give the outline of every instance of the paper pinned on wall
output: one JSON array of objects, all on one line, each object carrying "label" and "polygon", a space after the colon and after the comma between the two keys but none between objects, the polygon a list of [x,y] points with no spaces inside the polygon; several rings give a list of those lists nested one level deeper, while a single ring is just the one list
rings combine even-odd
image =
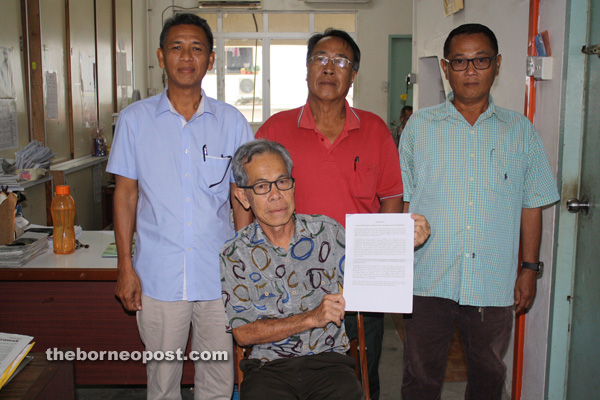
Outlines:
[{"label": "paper pinned on wall", "polygon": [[117,63],[117,86],[132,86],[131,71],[128,64],[128,54],[125,52],[116,52],[117,59],[116,57]]},{"label": "paper pinned on wall", "polygon": [[18,147],[17,112],[16,101],[13,99],[0,99],[0,150],[14,149]]},{"label": "paper pinned on wall", "polygon": [[95,92],[95,60],[93,56],[80,53],[80,68],[82,88],[83,92]]},{"label": "paper pinned on wall", "polygon": [[57,73],[54,71],[46,71],[46,111],[46,119],[50,120],[54,120],[58,119],[58,90]]},{"label": "paper pinned on wall", "polygon": [[0,47],[0,99],[15,99],[16,95],[15,90],[13,84],[13,79],[11,61],[12,50],[8,48]]},{"label": "paper pinned on wall", "polygon": [[456,13],[464,8],[463,0],[443,0],[444,6],[444,12],[446,17],[448,16]]}]

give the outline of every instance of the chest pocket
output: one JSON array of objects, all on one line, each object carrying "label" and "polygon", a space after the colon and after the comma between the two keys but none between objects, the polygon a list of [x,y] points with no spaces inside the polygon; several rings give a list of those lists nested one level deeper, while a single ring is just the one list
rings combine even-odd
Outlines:
[{"label": "chest pocket", "polygon": [[493,192],[500,194],[515,194],[523,191],[524,179],[526,164],[526,155],[519,153],[509,153],[494,151],[490,156],[492,161],[486,177],[487,183],[487,187]]},{"label": "chest pocket", "polygon": [[371,199],[375,197],[376,179],[376,166],[365,164],[367,163],[356,162],[356,169],[353,173],[352,186],[350,190],[353,196],[357,198],[367,199]]},{"label": "chest pocket", "polygon": [[204,190],[208,190],[218,194],[229,189],[230,187],[231,158],[227,157],[207,157],[206,161],[202,160],[199,163],[199,183]]},{"label": "chest pocket", "polygon": [[279,280],[275,281],[262,280],[261,283],[254,285],[251,291],[251,300],[259,315],[263,318],[278,318],[287,313],[290,301],[290,297],[288,291],[283,282]]}]

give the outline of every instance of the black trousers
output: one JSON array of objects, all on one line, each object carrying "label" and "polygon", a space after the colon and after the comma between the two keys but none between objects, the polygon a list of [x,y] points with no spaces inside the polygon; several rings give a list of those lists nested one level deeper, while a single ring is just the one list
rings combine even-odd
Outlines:
[{"label": "black trousers", "polygon": [[[369,387],[370,395],[372,400],[378,400],[380,395],[380,386],[378,368],[382,350],[382,345],[384,330],[384,313],[362,313],[365,327],[365,339],[367,362],[367,367],[369,378]],[[357,338],[357,326],[355,313],[346,313],[344,321],[347,335],[350,340]]]},{"label": "black trousers", "polygon": [[248,359],[240,361],[240,367],[244,374],[240,390],[241,400],[263,400],[267,399],[288,400],[301,400],[305,399],[318,400],[364,400],[364,393],[354,371],[354,359],[343,354],[330,352],[306,356],[280,359],[264,363],[256,359]]},{"label": "black trousers", "polygon": [[462,306],[451,300],[442,298],[413,296],[413,316],[404,318],[405,334],[404,365],[402,395],[404,400],[435,400],[440,399],[451,338],[454,333],[456,324],[466,355],[468,379],[465,395],[465,400],[500,400],[506,372],[506,367],[502,359],[508,347],[513,318],[512,307],[484,307]]}]

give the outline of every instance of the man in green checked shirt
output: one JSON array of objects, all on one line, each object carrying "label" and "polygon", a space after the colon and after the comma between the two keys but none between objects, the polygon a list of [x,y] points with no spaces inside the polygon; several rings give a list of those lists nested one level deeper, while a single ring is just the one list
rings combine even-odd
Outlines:
[{"label": "man in green checked shirt", "polygon": [[[537,278],[543,265],[538,259],[542,227],[542,208],[559,200],[557,187],[539,136],[530,122],[522,114],[495,106],[490,90],[501,64],[497,40],[491,29],[479,24],[466,24],[454,29],[446,39],[441,66],[452,89],[445,103],[421,110],[412,116],[403,132],[400,145],[400,157],[404,186],[405,211],[424,215],[431,224],[431,237],[415,254],[413,315],[405,320],[405,346],[402,394],[404,399],[440,399],[449,346],[456,324],[465,349],[468,373],[465,399],[501,399],[506,369],[502,359],[509,343],[514,307],[517,313],[526,311],[534,301]],[[521,237],[522,267],[518,274],[519,237]]]}]

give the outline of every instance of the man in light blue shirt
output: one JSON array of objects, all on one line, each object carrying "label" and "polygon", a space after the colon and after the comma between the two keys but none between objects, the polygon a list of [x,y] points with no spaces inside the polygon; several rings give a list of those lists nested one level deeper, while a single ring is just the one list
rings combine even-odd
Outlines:
[{"label": "man in light blue shirt", "polygon": [[[542,227],[541,207],[556,202],[559,198],[556,184],[539,136],[532,125],[523,115],[496,106],[489,92],[501,64],[496,37],[490,29],[480,24],[467,24],[454,29],[446,40],[441,65],[452,89],[445,103],[414,113],[403,132],[400,144],[400,157],[404,188],[405,210],[425,215],[431,226],[431,238],[415,253],[414,304],[412,317],[404,319],[406,337],[402,394],[405,399],[439,399],[442,386],[450,341],[456,324],[465,349],[468,371],[466,399],[501,399],[506,368],[502,360],[510,339],[514,305],[518,314],[527,310],[535,298],[536,282],[542,266],[538,259]],[[518,275],[519,236],[521,237],[522,267]]]},{"label": "man in light blue shirt", "polygon": [[[118,252],[119,276],[115,292],[127,310],[137,311],[138,327],[146,349],[153,352],[185,351],[191,323],[193,327],[192,351],[232,351],[232,336],[226,332],[226,318],[222,301],[218,253],[222,245],[234,232],[230,217],[230,193],[235,187],[230,166],[232,157],[238,147],[254,137],[246,120],[235,108],[207,97],[201,87],[202,78],[214,63],[213,40],[210,28],[204,19],[192,14],[179,14],[165,22],[157,54],[161,68],[165,69],[168,79],[168,87],[162,94],[134,103],[120,113],[107,170],[116,176],[116,187],[114,197],[114,226]],[[228,361],[195,361],[195,399],[230,399],[233,388],[233,365],[231,355]],[[148,399],[180,399],[182,361],[147,362]],[[235,199],[232,203],[235,227],[239,229],[251,222],[251,216]],[[130,258],[133,232],[137,232],[135,256]]]}]

